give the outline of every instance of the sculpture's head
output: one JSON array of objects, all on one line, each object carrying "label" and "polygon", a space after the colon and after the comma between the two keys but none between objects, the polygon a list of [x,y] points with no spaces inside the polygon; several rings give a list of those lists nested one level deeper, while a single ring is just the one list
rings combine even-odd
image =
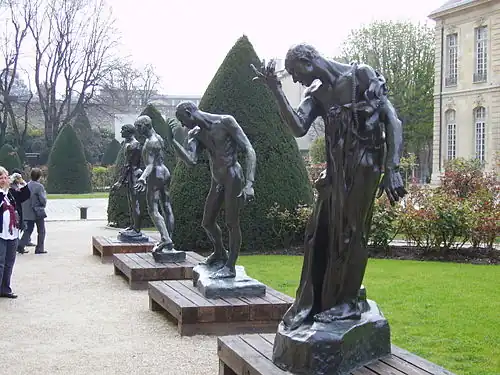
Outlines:
[{"label": "sculpture's head", "polygon": [[303,43],[292,46],[287,52],[285,62],[285,68],[290,75],[291,75],[294,82],[298,82],[306,86],[310,86],[313,82],[313,81],[321,77],[317,62],[320,58],[320,54],[313,46]]},{"label": "sculpture's head", "polygon": [[121,127],[121,136],[126,139],[128,139],[134,135],[136,131],[136,128],[131,124],[126,124]]},{"label": "sculpture's head", "polygon": [[192,129],[198,125],[195,119],[194,114],[195,112],[199,111],[198,107],[193,102],[189,101],[184,101],[179,104],[176,108],[176,112],[175,114],[177,118],[181,123],[185,127]]},{"label": "sculpture's head", "polygon": [[152,129],[152,121],[150,117],[146,115],[140,115],[136,120],[134,124],[135,127],[138,133],[142,135],[147,135]]}]

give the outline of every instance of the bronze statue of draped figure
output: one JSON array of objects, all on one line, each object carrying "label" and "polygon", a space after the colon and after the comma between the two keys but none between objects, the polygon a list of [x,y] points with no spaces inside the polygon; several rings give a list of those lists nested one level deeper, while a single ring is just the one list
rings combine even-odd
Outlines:
[{"label": "bronze statue of draped figure", "polygon": [[[291,107],[276,76],[274,60],[258,69],[252,66],[256,75],[254,79],[265,83],[274,95],[282,117],[296,137],[304,136],[318,116],[325,122],[326,168],[315,182],[318,197],[306,229],[304,245],[305,250],[303,267],[295,302],[284,316],[276,337],[273,359],[278,366],[293,372],[310,371],[319,374],[336,374],[334,367],[344,371],[363,360],[372,360],[375,352],[384,355],[390,348],[389,327],[375,303],[367,300],[361,287],[368,259],[367,245],[373,210],[373,204],[379,188],[379,196],[385,191],[392,205],[407,194],[398,168],[402,150],[402,125],[387,95],[387,90],[383,76],[371,67],[363,64],[344,64],[324,58],[311,45],[299,44],[289,49],[284,66],[295,82],[308,86],[302,101],[296,110]],[[340,341],[348,342],[350,331],[366,326],[364,321],[376,319],[386,327],[380,337],[365,340],[373,348],[360,348],[349,353],[342,349]],[[314,340],[314,332],[338,333],[332,341],[338,348],[338,353],[334,356],[330,345],[330,352],[311,347],[311,356],[300,355],[297,349],[305,339]],[[346,324],[353,326],[346,330]]]}]

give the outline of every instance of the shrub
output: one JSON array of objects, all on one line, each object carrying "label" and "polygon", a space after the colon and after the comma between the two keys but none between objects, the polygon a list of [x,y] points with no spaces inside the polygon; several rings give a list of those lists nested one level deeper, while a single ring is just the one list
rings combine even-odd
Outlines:
[{"label": "shrub", "polygon": [[17,168],[22,170],[22,163],[18,154],[14,148],[9,144],[5,143],[0,149],[0,165],[7,169],[11,174],[13,169]]},{"label": "shrub", "polygon": [[467,198],[472,193],[478,190],[480,190],[484,182],[484,178],[483,167],[481,161],[477,159],[472,159],[468,160],[463,158],[458,158],[447,162],[445,165],[445,171],[441,178],[441,187],[449,194],[451,194],[461,198]]},{"label": "shrub", "polygon": [[101,160],[101,164],[104,166],[108,166],[114,164],[118,155],[118,153],[120,150],[120,144],[114,137],[108,144]]},{"label": "shrub", "polygon": [[325,138],[324,136],[320,136],[313,141],[310,147],[309,152],[312,163],[317,164],[322,163],[326,163],[326,149]]},{"label": "shrub", "polygon": [[387,251],[389,250],[390,244],[398,234],[401,226],[397,220],[400,207],[398,206],[391,206],[387,197],[384,194],[384,196],[374,201],[372,221],[369,236],[369,240],[373,247]]},{"label": "shrub", "polygon": [[[227,55],[207,89],[200,103],[200,109],[212,113],[233,115],[247,135],[257,154],[257,165],[255,187],[255,201],[245,205],[241,212],[241,223],[243,240],[242,249],[256,250],[282,247],[282,241],[276,238],[271,228],[273,222],[267,215],[272,206],[276,204],[283,209],[293,210],[300,204],[311,203],[312,193],[303,159],[300,154],[295,140],[288,128],[282,123],[273,97],[265,86],[252,81],[253,75],[250,64],[259,65],[260,61],[247,37],[243,36],[236,43]],[[204,204],[210,185],[210,175],[207,158],[205,155],[193,169],[179,162],[174,170],[171,192],[173,209],[177,225],[173,235],[178,248],[200,250],[211,248],[211,244],[201,226]],[[244,168],[244,157],[240,155],[239,159]],[[224,214],[220,213],[220,222],[224,223]]]},{"label": "shrub", "polygon": [[280,241],[280,248],[287,249],[296,244],[303,243],[306,226],[313,209],[307,205],[300,205],[293,209],[281,208],[278,204],[274,204],[269,210],[266,216],[271,220],[271,229],[276,239]]},{"label": "shrub", "polygon": [[74,194],[91,192],[91,184],[90,171],[84,153],[82,144],[72,126],[64,126],[60,131],[54,143],[49,156],[48,166],[47,193],[72,193]]},{"label": "shrub", "polygon": [[101,191],[108,191],[109,187],[116,181],[113,181],[114,173],[114,166],[105,167],[103,166],[94,166],[91,171],[92,191],[96,192]]}]

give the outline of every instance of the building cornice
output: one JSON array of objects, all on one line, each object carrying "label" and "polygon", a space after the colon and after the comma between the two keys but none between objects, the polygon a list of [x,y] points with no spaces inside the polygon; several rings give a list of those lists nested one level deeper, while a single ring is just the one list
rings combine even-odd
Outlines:
[{"label": "building cornice", "polygon": [[445,8],[441,7],[429,14],[427,17],[435,21],[446,17],[458,12],[471,9],[490,2],[493,0],[474,0],[472,1],[462,1],[449,6],[451,7]]},{"label": "building cornice", "polygon": [[469,89],[464,90],[444,91],[442,93],[436,92],[434,94],[434,98],[439,98],[440,94],[444,97],[455,96],[464,96],[473,94],[478,95],[482,93],[488,93],[498,91],[500,91],[500,84],[497,84],[486,87]]}]

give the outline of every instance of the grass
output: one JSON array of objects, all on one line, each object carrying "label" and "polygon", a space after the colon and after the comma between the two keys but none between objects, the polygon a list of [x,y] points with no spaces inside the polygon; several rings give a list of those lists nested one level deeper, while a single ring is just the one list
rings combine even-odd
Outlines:
[{"label": "grass", "polygon": [[96,193],[76,194],[49,194],[47,195],[48,199],[82,199],[103,198],[108,198],[109,194],[108,192],[94,192]]},{"label": "grass", "polygon": [[[467,375],[500,375],[500,266],[490,266],[447,263],[370,259],[364,283],[367,289],[368,297],[378,303],[390,324],[392,341],[396,345],[410,351],[455,373]],[[246,267],[248,274],[282,292],[294,297],[300,276],[303,258],[296,256],[241,256],[238,263]]]}]

